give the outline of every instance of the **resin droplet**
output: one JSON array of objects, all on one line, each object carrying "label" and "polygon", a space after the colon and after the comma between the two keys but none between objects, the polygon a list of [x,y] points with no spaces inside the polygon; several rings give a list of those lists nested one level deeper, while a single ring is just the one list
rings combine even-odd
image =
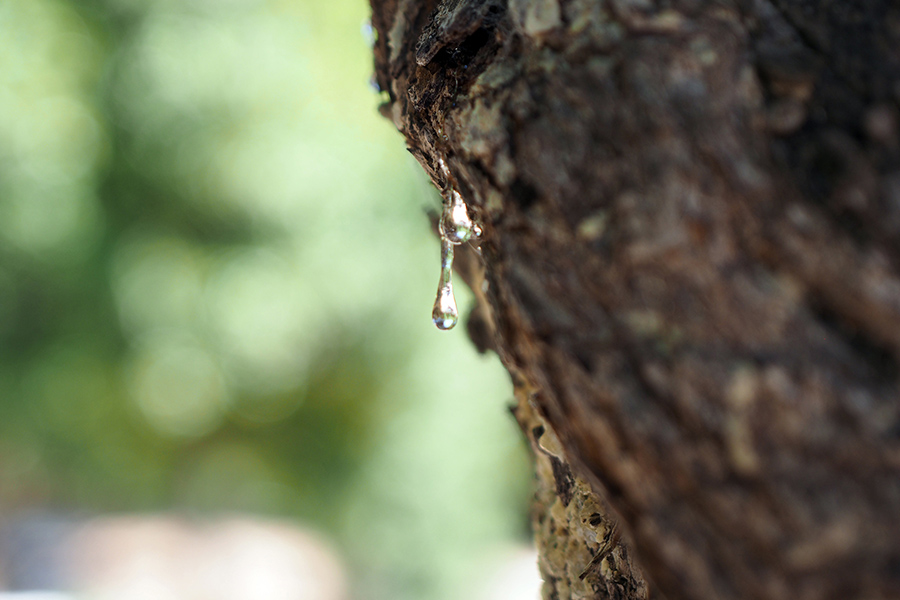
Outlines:
[{"label": "resin droplet", "polygon": [[[447,193],[439,225],[442,252],[441,269],[441,276],[432,315],[435,325],[442,330],[452,329],[458,321],[458,311],[452,288],[452,267],[454,252],[453,246],[461,244],[481,236],[482,230],[470,217],[466,206],[460,194],[448,184]],[[449,172],[444,161],[439,159],[439,169],[449,177]]]},{"label": "resin droplet", "polygon": [[440,330],[448,330],[454,327],[458,321],[458,311],[452,288],[452,278],[453,246],[447,239],[442,236],[441,272],[437,294],[432,313],[433,322]]},{"label": "resin droplet", "polygon": [[469,216],[466,206],[459,193],[451,187],[440,221],[440,236],[453,244],[461,244],[482,233]]}]

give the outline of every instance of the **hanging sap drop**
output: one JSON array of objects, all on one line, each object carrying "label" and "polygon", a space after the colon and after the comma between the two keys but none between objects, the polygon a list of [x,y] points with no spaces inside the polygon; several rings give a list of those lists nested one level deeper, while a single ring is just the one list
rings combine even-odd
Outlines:
[{"label": "hanging sap drop", "polygon": [[432,313],[433,323],[441,330],[450,330],[458,323],[458,311],[452,288],[452,278],[453,244],[442,236],[442,243],[441,272],[437,294]]},{"label": "hanging sap drop", "polygon": [[451,329],[458,323],[458,312],[451,284],[439,290],[432,314],[432,319],[437,328],[443,331]]},{"label": "hanging sap drop", "polygon": [[461,244],[481,234],[480,230],[469,216],[467,208],[461,196],[456,190],[451,188],[440,221],[440,230],[441,236],[453,244]]},{"label": "hanging sap drop", "polygon": [[[458,311],[452,288],[452,266],[455,246],[481,236],[482,230],[470,217],[466,206],[461,196],[449,183],[442,214],[439,223],[442,253],[441,266],[441,276],[432,315],[435,325],[442,330],[452,329],[458,321]],[[441,158],[439,165],[442,173],[449,177],[449,170]]]}]

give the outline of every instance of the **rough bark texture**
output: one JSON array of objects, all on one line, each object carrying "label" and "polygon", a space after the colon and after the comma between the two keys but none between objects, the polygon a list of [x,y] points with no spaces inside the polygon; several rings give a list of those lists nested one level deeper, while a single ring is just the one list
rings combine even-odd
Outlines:
[{"label": "rough bark texture", "polygon": [[535,458],[535,494],[532,513],[532,521],[539,558],[539,568],[544,580],[543,597],[549,599],[615,598],[620,599],[647,598],[647,584],[625,544],[621,542],[619,529],[609,509],[585,480],[572,472],[559,441],[547,422],[540,415],[540,410],[535,402],[537,393],[519,380],[516,386],[517,403],[514,413],[529,441]]},{"label": "rough bark texture", "polygon": [[[605,579],[587,591],[561,586],[544,588],[548,597],[643,598],[648,590],[627,555],[635,556],[655,595],[673,599],[828,599],[900,597],[900,54],[900,7],[895,0],[670,0],[372,0],[377,82],[388,96],[384,108],[439,189],[453,184],[482,223],[487,308],[479,308],[469,328],[479,342],[493,346],[519,383],[519,417],[527,432],[542,427],[559,437],[558,468],[550,468],[557,500],[566,495],[565,468],[600,495],[594,502],[620,519],[622,554],[614,556],[590,531],[579,533],[592,552],[606,552],[595,572]],[[542,542],[544,576],[570,582],[585,554],[572,556],[562,575]],[[546,539],[567,535],[563,528],[537,523]],[[553,517],[553,500],[538,493],[546,519]],[[581,513],[553,521],[576,523]],[[449,166],[449,178],[438,167],[440,158]],[[605,585],[616,578],[634,585]]]}]

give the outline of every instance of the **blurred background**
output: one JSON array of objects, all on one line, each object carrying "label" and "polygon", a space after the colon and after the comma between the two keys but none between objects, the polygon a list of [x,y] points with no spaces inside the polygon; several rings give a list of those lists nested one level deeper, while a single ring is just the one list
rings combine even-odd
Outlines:
[{"label": "blurred background", "polygon": [[[231,599],[536,599],[538,583],[527,525],[530,474],[523,443],[508,410],[511,384],[495,355],[477,356],[462,327],[448,333],[437,332],[429,318],[439,273],[439,248],[424,212],[440,202],[392,127],[375,109],[382,98],[366,84],[372,73],[363,0],[0,0],[0,598]],[[462,308],[470,297],[459,289]]]}]

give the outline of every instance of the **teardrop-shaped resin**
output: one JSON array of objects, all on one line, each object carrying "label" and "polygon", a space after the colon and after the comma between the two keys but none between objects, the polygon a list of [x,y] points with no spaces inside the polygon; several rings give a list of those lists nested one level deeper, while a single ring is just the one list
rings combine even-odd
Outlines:
[{"label": "teardrop-shaped resin", "polygon": [[437,328],[443,330],[451,329],[458,323],[458,311],[452,287],[452,277],[453,245],[446,239],[442,237],[441,275],[432,314],[433,321]]}]

